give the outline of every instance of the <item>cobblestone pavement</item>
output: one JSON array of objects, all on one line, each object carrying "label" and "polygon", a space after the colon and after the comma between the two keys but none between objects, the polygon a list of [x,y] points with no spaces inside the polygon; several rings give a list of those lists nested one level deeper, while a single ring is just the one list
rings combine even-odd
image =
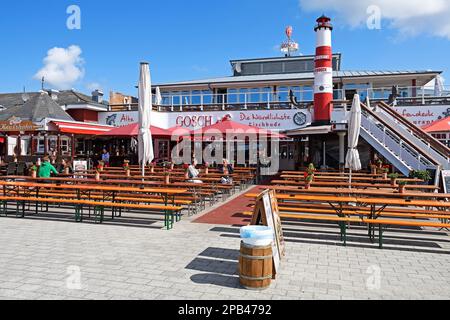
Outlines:
[{"label": "cobblestone pavement", "polygon": [[[82,224],[73,223],[69,215],[51,215],[28,218],[0,217],[0,299],[265,299],[450,299],[450,240],[446,232],[435,230],[393,230],[386,232],[386,248],[382,250],[366,240],[365,231],[362,227],[352,226],[349,231],[349,242],[347,248],[340,245],[338,227],[328,224],[304,224],[296,222],[286,223],[287,256],[282,263],[282,270],[270,289],[260,292],[250,291],[240,288],[237,273],[240,241],[238,227],[191,223],[192,218],[187,218],[175,225],[175,229],[168,231],[163,230],[161,221],[148,221],[140,214],[134,221],[122,219],[117,223],[107,222],[102,225],[87,222]],[[58,209],[61,214],[66,210]]]}]

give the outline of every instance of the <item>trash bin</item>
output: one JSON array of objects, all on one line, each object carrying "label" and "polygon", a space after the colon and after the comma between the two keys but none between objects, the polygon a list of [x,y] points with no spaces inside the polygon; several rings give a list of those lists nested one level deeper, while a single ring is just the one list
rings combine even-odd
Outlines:
[{"label": "trash bin", "polygon": [[274,236],[272,228],[256,226],[249,226],[241,229],[241,236],[242,240],[241,245],[239,261],[239,265],[240,283],[244,288],[252,290],[262,290],[270,287],[273,275],[273,264],[272,245]]}]

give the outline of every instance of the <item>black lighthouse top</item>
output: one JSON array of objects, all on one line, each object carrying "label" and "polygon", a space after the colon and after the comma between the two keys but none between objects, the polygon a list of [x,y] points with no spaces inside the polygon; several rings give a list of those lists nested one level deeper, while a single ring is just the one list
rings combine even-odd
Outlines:
[{"label": "black lighthouse top", "polygon": [[331,30],[333,30],[333,26],[331,23],[331,19],[328,17],[324,15],[323,15],[316,20],[317,24],[315,28],[315,32],[316,31],[322,28],[327,28]]}]

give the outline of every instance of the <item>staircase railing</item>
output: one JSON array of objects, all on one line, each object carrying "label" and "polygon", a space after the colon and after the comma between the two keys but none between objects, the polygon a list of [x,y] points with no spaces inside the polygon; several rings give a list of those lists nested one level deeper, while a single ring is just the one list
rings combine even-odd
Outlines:
[{"label": "staircase railing", "polygon": [[367,131],[381,144],[392,152],[400,162],[412,169],[433,170],[439,171],[440,163],[433,158],[424,150],[412,142],[400,132],[386,122],[369,108],[362,103],[362,111],[363,115],[362,120],[362,127]]},{"label": "staircase railing", "polygon": [[419,139],[426,145],[446,160],[448,166],[450,166],[450,148],[443,144],[438,140],[433,137],[420,128],[415,125],[399,114],[399,113],[384,102],[379,102],[378,107],[391,116],[401,125],[412,134]]}]

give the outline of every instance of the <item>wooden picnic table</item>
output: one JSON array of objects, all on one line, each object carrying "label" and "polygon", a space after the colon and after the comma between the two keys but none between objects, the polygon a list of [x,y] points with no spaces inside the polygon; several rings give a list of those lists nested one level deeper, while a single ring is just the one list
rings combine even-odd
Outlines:
[{"label": "wooden picnic table", "polygon": [[90,185],[80,184],[76,185],[52,183],[20,182],[14,182],[0,181],[0,184],[3,188],[3,195],[14,194],[18,197],[23,189],[28,190],[27,195],[31,195],[34,191],[35,196],[39,198],[39,193],[41,189],[60,190],[72,190],[76,191],[78,200],[82,200],[82,196],[86,196],[90,199],[91,192],[103,192],[103,200],[110,200],[114,203],[117,193],[127,193],[156,194],[161,196],[166,206],[168,205],[170,200],[174,203],[175,197],[177,195],[185,194],[189,191],[187,189],[169,188],[141,188],[131,187],[109,186],[94,184]]},{"label": "wooden picnic table", "polygon": [[[362,207],[369,207],[369,219],[360,218],[360,222],[368,222],[370,240],[374,241],[375,233],[373,226],[387,208],[392,207],[416,207],[431,208],[440,210],[445,209],[447,215],[450,207],[450,202],[439,201],[435,200],[411,200],[388,198],[390,199],[375,197],[362,197],[356,194],[351,196],[328,196],[306,195],[302,194],[294,195],[285,195],[277,194],[276,196],[278,200],[289,201],[294,201],[313,202],[323,204],[325,203],[329,205],[332,210],[336,212],[338,218],[345,218],[344,206],[347,206],[351,204]],[[393,221],[386,220],[384,221],[379,221],[380,243],[380,247],[382,247],[382,225],[385,224],[393,223]],[[258,197],[258,194],[247,194],[245,197],[254,198]],[[341,232],[345,234],[346,226],[341,224]],[[410,225],[415,225],[416,223],[410,223]],[[406,221],[405,225],[409,225]],[[447,226],[448,224],[443,225]]]},{"label": "wooden picnic table", "polygon": [[394,190],[366,189],[362,190],[358,189],[342,188],[318,188],[302,189],[294,187],[284,186],[270,186],[269,189],[272,189],[279,193],[305,194],[334,195],[360,195],[377,197],[386,198],[409,198],[432,199],[450,199],[450,194],[441,193],[419,192],[413,192],[409,191],[404,193],[399,193],[398,191]]},{"label": "wooden picnic table", "polygon": [[[217,173],[211,172],[208,174],[203,173],[205,172],[200,172],[198,178],[221,178],[225,175],[222,173]],[[244,181],[249,180],[250,176],[244,173],[236,173],[236,172],[232,174],[228,174],[234,179]],[[101,175],[105,175],[110,176],[115,175],[122,176],[125,174],[124,170],[119,171],[111,170],[105,170],[101,172]],[[146,176],[161,177],[165,176],[163,171],[156,171],[152,173],[150,171],[146,171]],[[184,177],[186,171],[170,171],[171,177]],[[78,171],[74,174],[84,175],[82,174],[95,174],[95,170],[88,170],[86,171]],[[133,177],[137,176],[142,178],[142,172],[137,170],[135,171],[131,171],[131,176]]]},{"label": "wooden picnic table", "polygon": [[[325,172],[317,171],[313,174],[315,174],[315,176],[350,176],[350,173],[346,172]],[[355,172],[356,173],[352,173],[352,177],[381,177],[384,175],[382,174],[378,174]],[[282,170],[281,175],[304,176],[305,172],[306,171],[283,171]]]},{"label": "wooden picnic table", "polygon": [[[360,176],[356,177],[352,177],[352,181],[359,182],[381,182],[390,183],[392,179],[384,179],[381,177],[374,176],[372,177],[365,177]],[[350,177],[344,176],[322,176],[314,176],[314,180],[321,181],[349,181]],[[294,180],[305,180],[304,176],[294,175],[281,175],[281,178],[289,180],[293,179]],[[411,183],[420,183],[424,181],[416,178],[397,178],[396,181],[403,181]]]},{"label": "wooden picnic table", "polygon": [[[63,182],[67,183],[104,184],[113,184],[138,185],[142,185],[161,186],[161,182],[148,180],[142,181],[142,179],[133,178],[129,179],[126,177],[116,177],[119,179],[105,179],[97,180],[89,178],[60,177],[42,178],[34,178],[30,176],[2,176],[0,180],[19,180],[34,181],[38,182],[42,181]],[[196,186],[201,187],[212,187],[218,189],[228,189],[233,188],[231,184],[202,183],[180,182],[174,182],[169,184],[170,186],[185,187],[192,187]]]},{"label": "wooden picnic table", "polygon": [[[358,189],[376,188],[377,189],[396,189],[397,187],[387,183],[385,184],[376,184],[356,182],[348,183],[350,182],[343,182],[313,181],[311,184],[312,187],[320,187],[343,188],[350,188],[350,187]],[[272,180],[272,184],[276,185],[289,186],[299,186],[297,187],[305,186],[305,181],[276,180]],[[431,185],[406,185],[405,188],[408,189],[424,190],[433,192],[440,189],[439,187]]]}]

